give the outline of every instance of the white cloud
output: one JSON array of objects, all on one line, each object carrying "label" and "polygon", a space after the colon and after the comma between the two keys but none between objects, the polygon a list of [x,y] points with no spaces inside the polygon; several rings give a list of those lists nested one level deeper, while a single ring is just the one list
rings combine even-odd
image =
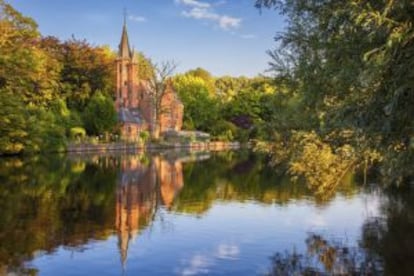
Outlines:
[{"label": "white cloud", "polygon": [[240,253],[240,250],[238,246],[234,245],[224,244],[220,244],[218,247],[216,254],[217,257],[221,259],[228,259],[233,260],[237,259]]},{"label": "white cloud", "polygon": [[[214,11],[211,4],[205,2],[193,0],[174,0],[179,4],[185,5],[188,9],[183,11],[182,15],[186,17],[191,18],[198,20],[210,21],[217,25],[220,29],[227,30],[239,28],[241,25],[242,19],[224,14],[221,14]],[[217,2],[221,4],[223,2]]]},{"label": "white cloud", "polygon": [[224,16],[220,16],[219,20],[219,24],[222,29],[225,29],[236,28],[240,27],[242,20],[241,18],[237,18],[228,16],[226,15],[222,15]]},{"label": "white cloud", "polygon": [[209,3],[200,1],[198,0],[176,0],[176,3],[185,5],[197,8],[209,8],[212,6]]},{"label": "white cloud", "polygon": [[145,22],[148,20],[145,17],[141,16],[129,15],[128,18],[129,20],[137,22]]},{"label": "white cloud", "polygon": [[211,264],[211,262],[208,257],[199,254],[195,254],[187,263],[187,267],[180,271],[179,274],[185,276],[207,274],[209,273],[209,267]]},{"label": "white cloud", "polygon": [[311,227],[316,227],[320,228],[321,227],[326,227],[327,225],[327,223],[326,218],[319,214],[317,214],[310,216],[306,221],[306,223]]}]

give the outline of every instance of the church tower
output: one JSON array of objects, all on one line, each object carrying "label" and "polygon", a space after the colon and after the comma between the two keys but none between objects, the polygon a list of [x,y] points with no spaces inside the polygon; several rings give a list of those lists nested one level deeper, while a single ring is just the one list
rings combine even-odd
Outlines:
[{"label": "church tower", "polygon": [[118,56],[116,60],[117,79],[116,84],[115,102],[117,111],[122,107],[129,108],[138,108],[138,87],[139,89],[138,71],[137,73],[138,67],[137,60],[136,56],[130,47],[126,24],[126,18],[124,18],[123,30],[122,33],[121,40],[119,45]]},{"label": "church tower", "polygon": [[[171,80],[168,84],[166,89],[159,98],[155,98],[154,88],[150,80],[139,79],[138,74],[138,55],[131,49],[129,41],[126,23],[126,15],[124,15],[124,22],[122,32],[121,39],[115,64],[116,68],[115,107],[118,115],[121,137],[126,140],[133,141],[138,141],[140,132],[143,131],[153,131],[157,127],[161,132],[172,131],[181,131],[183,116],[183,105],[172,85]],[[156,114],[155,102],[160,102],[160,112]],[[160,117],[155,121],[155,116]],[[153,125],[157,122],[157,126]]]}]

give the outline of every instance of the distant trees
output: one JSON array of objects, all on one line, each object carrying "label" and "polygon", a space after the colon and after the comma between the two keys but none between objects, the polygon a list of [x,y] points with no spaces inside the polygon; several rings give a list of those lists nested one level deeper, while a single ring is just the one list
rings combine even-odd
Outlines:
[{"label": "distant trees", "polygon": [[209,132],[215,139],[247,141],[248,139],[259,138],[263,139],[269,135],[265,132],[265,123],[271,123],[267,122],[263,119],[273,117],[269,113],[274,113],[268,103],[278,94],[272,80],[265,77],[259,77],[253,78],[241,77],[237,78],[228,76],[216,78],[212,77],[209,72],[201,68],[198,68],[176,76],[173,79],[174,87],[178,93],[185,107],[184,122],[184,127],[188,129],[195,129]]}]

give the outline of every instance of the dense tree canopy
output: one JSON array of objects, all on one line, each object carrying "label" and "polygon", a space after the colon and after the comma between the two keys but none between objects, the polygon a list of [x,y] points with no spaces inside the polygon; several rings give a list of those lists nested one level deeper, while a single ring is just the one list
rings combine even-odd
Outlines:
[{"label": "dense tree canopy", "polygon": [[[340,152],[349,145],[346,161],[353,160],[350,164],[364,164],[381,161],[380,173],[387,179],[387,183],[400,183],[413,172],[408,163],[413,159],[412,144],[414,137],[413,113],[414,95],[413,73],[411,69],[414,58],[413,30],[414,6],[411,1],[366,1],[356,0],[338,1],[334,0],[312,1],[290,0],[286,1],[272,0],[257,0],[256,5],[260,8],[274,8],[287,18],[287,29],[276,37],[279,46],[269,53],[272,59],[270,65],[280,86],[286,87],[288,93],[298,98],[304,121],[312,123],[307,125],[298,125],[303,132],[297,133],[288,132],[288,136],[297,137],[290,142],[301,141],[302,145],[290,145],[297,149],[303,149],[290,154],[290,164],[295,165],[299,159],[304,164],[320,164],[331,154],[336,155],[330,157],[341,159]],[[339,161],[334,163],[322,174],[334,172],[334,178],[340,179],[350,167]],[[307,155],[306,151],[317,144],[321,147],[328,147],[325,155]],[[284,155],[280,153],[283,143],[276,146],[279,157]],[[316,175],[301,174],[308,180]],[[291,167],[291,172],[295,174],[299,171]],[[322,170],[321,166],[315,167]]]}]

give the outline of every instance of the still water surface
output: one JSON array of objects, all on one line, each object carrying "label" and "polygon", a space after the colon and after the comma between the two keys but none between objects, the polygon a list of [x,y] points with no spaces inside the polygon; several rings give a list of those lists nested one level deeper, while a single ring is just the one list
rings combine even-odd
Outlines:
[{"label": "still water surface", "polygon": [[288,177],[268,167],[265,157],[246,152],[225,152],[227,153],[190,155],[182,153],[112,155],[102,156],[53,156],[28,159],[0,159],[0,274],[11,273],[37,275],[282,275],[321,274],[409,275],[414,266],[411,262],[414,256],[414,193],[408,189],[404,191],[380,191],[377,185],[360,185],[357,177],[350,177],[334,195],[328,198],[317,198],[302,184],[291,182]]}]

